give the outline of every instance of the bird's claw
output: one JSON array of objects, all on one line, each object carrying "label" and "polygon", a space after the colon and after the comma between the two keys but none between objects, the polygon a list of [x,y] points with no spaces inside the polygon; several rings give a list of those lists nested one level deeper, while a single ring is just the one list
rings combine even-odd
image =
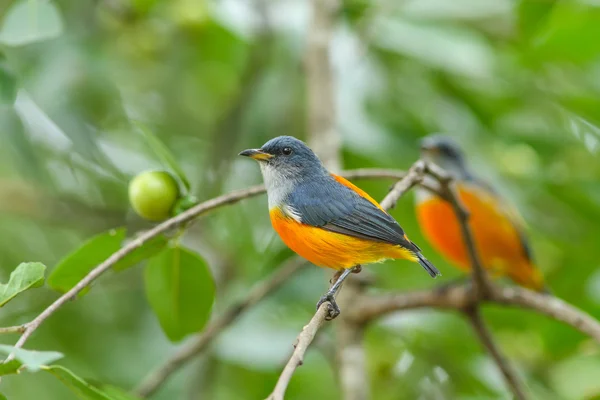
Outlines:
[{"label": "bird's claw", "polygon": [[317,311],[323,303],[327,302],[329,303],[328,308],[328,313],[325,318],[325,319],[329,321],[335,319],[341,313],[340,309],[335,300],[334,296],[330,293],[327,293],[321,297],[317,304],[316,309],[317,307]]}]

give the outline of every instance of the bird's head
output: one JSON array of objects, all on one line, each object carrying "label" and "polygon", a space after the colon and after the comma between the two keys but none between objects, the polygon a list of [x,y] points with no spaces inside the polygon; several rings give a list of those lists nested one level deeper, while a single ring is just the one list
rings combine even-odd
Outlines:
[{"label": "bird's head", "polygon": [[298,182],[307,179],[313,179],[327,173],[322,163],[313,151],[303,142],[291,136],[280,136],[266,142],[260,149],[248,149],[239,153],[239,155],[250,157],[258,161],[268,190],[278,186],[285,186],[289,183]]},{"label": "bird's head", "polygon": [[467,178],[468,172],[465,157],[463,152],[459,145],[447,136],[439,134],[435,134],[426,137],[421,140],[421,158],[426,161],[434,163],[448,172],[460,178]]}]

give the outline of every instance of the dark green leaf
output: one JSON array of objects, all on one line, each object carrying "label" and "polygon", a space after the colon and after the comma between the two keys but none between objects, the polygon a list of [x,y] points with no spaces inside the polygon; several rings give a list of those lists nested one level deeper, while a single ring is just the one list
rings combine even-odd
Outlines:
[{"label": "dark green leaf", "polygon": [[80,398],[84,400],[122,400],[117,397],[113,397],[104,392],[77,376],[69,370],[61,366],[55,365],[50,366],[45,366],[41,368],[50,373],[56,377]]},{"label": "dark green leaf", "polygon": [[19,362],[26,367],[28,371],[33,372],[39,371],[44,366],[63,357],[63,353],[52,351],[41,351],[27,350],[7,345],[0,345],[0,352],[6,354],[7,356],[12,353]]},{"label": "dark green leaf", "polygon": [[105,260],[113,253],[119,250],[125,238],[126,228],[120,228],[113,230],[107,231],[92,238],[61,260],[53,270],[47,280],[48,285],[52,288],[63,293],[69,290],[88,274],[92,269]]},{"label": "dark green leaf", "polygon": [[4,18],[0,32],[0,42],[10,46],[19,46],[53,38],[58,36],[62,33],[63,27],[62,19],[56,6],[50,2],[38,0],[23,0],[14,4],[8,11]]},{"label": "dark green leaf", "polygon": [[45,265],[38,262],[30,262],[26,263],[21,263],[11,274],[7,284],[0,284],[0,308],[20,293],[30,288],[38,287],[42,285],[44,279]]},{"label": "dark green leaf", "polygon": [[7,400],[7,399],[4,395],[0,393],[0,400]]},{"label": "dark green leaf", "polygon": [[175,247],[166,250],[148,262],[145,272],[145,287],[148,300],[158,318],[162,328],[171,341],[179,341],[188,334],[200,331],[208,321],[215,294],[215,285],[209,269],[205,261],[197,254],[185,248]]},{"label": "dark green leaf", "polygon": [[121,271],[133,266],[157,254],[165,248],[169,241],[165,236],[161,235],[151,239],[143,244],[143,245],[127,255],[113,266],[113,269],[117,271]]},{"label": "dark green leaf", "polygon": [[187,191],[190,191],[191,186],[184,172],[169,149],[153,134],[151,130],[139,121],[133,121],[134,125],[138,128],[139,132],[143,135],[146,141],[149,146],[165,166],[172,170],[172,171],[179,179]]}]

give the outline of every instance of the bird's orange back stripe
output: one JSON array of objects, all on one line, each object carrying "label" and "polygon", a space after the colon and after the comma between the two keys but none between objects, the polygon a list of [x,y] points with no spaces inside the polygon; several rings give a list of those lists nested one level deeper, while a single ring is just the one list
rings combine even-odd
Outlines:
[{"label": "bird's orange back stripe", "polygon": [[376,200],[374,200],[371,196],[361,189],[346,179],[338,175],[332,173],[333,178],[338,182],[343,185],[351,189],[364,198],[380,209],[385,212],[385,211]]}]

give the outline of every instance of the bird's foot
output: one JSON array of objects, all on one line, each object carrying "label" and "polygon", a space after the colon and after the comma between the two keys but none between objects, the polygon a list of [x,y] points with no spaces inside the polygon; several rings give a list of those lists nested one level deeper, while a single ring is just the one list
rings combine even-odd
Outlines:
[{"label": "bird's foot", "polygon": [[354,266],[351,272],[355,274],[357,274],[361,272],[362,271],[362,267],[359,263],[359,265]]},{"label": "bird's foot", "polygon": [[325,319],[329,321],[335,319],[341,313],[340,309],[335,300],[334,294],[329,292],[328,292],[322,296],[318,302],[316,307],[317,311],[323,303],[328,302],[329,304],[328,314],[326,315]]}]

